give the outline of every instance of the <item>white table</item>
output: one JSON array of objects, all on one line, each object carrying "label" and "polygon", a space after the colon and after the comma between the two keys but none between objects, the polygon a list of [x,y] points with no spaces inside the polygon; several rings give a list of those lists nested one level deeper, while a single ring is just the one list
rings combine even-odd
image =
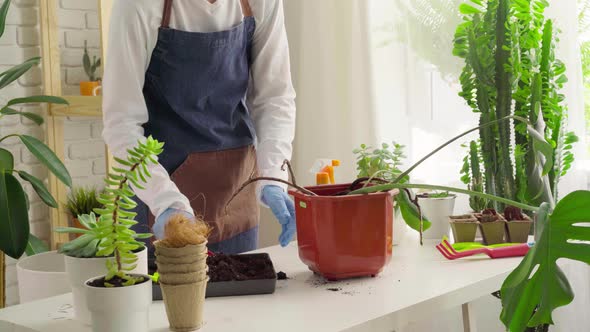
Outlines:
[{"label": "white table", "polygon": [[[272,295],[206,299],[204,332],[268,331],[297,332],[363,332],[378,331],[389,332],[410,322],[419,321],[431,313],[463,306],[465,331],[475,331],[473,318],[469,314],[469,302],[498,290],[506,276],[517,266],[521,258],[495,259],[481,258],[447,261],[435,250],[433,241],[427,241],[424,247],[419,246],[416,238],[411,236],[394,249],[394,257],[382,274],[376,277],[325,284],[322,279],[313,275],[299,259],[295,243],[287,248],[273,247],[261,250],[270,254],[277,270],[286,272],[291,279],[278,282],[276,293]],[[72,319],[71,294],[56,297],[0,310],[0,332],[90,332],[90,328]],[[150,314],[152,331],[169,331],[163,303],[154,301]],[[340,290],[332,291],[327,288],[335,288]]]}]

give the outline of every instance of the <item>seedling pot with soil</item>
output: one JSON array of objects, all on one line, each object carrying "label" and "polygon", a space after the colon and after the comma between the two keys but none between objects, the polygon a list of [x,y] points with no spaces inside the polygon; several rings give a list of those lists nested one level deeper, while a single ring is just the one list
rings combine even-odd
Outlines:
[{"label": "seedling pot with soil", "polygon": [[[147,332],[149,329],[149,309],[152,302],[151,294],[152,284],[150,277],[146,275],[131,275],[134,277],[143,277],[144,281],[131,286],[119,287],[104,287],[104,277],[96,277],[89,279],[84,283],[86,304],[91,314],[92,327],[94,332]],[[102,284],[102,286],[96,284]]]},{"label": "seedling pot with soil", "polygon": [[313,271],[323,276],[329,280],[336,280],[355,277],[374,276],[381,272],[384,266],[390,261],[392,253],[394,208],[392,199],[399,191],[395,189],[390,191],[359,195],[337,195],[350,189],[351,184],[338,184],[309,187],[305,189],[318,195],[314,197],[299,190],[289,191],[295,198],[297,221],[297,232],[299,255],[302,261]]},{"label": "seedling pot with soil", "polygon": [[[82,258],[72,257],[65,255],[65,268],[71,289],[73,294],[75,318],[87,324],[91,323],[90,313],[86,304],[87,303],[85,287],[85,283],[91,278],[104,274],[105,266],[107,260],[112,258],[103,257],[95,258]],[[148,274],[147,250],[144,246],[142,250],[136,253],[138,259],[136,268],[131,271],[131,273],[138,274]]]},{"label": "seedling pot with soil", "polygon": [[449,228],[448,217],[454,214],[453,213],[455,203],[456,195],[450,194],[443,196],[431,196],[427,194],[418,195],[418,200],[421,210],[424,215],[431,223],[430,228],[424,231],[423,236],[426,239],[434,239],[439,240],[444,236],[448,236],[449,232]]},{"label": "seedling pot with soil", "polygon": [[488,209],[480,213],[473,214],[478,219],[480,228],[482,235],[484,244],[489,245],[497,244],[505,242],[505,234],[506,222],[502,216],[492,209]]},{"label": "seedling pot with soil", "polygon": [[[207,259],[208,270],[206,275],[210,278],[206,288],[206,297],[221,297],[272,294],[276,288],[276,282],[277,276],[275,272],[273,264],[268,254],[263,253],[261,254],[251,254],[231,255],[215,254]],[[153,291],[153,300],[163,300],[161,285],[154,282]],[[160,282],[165,284],[167,278],[164,274],[160,274]]]},{"label": "seedling pot with soil", "polygon": [[512,207],[507,207],[504,212],[504,218],[506,221],[506,232],[507,242],[514,243],[524,243],[528,242],[528,240],[533,222],[531,218],[525,214],[522,213],[520,209]]}]

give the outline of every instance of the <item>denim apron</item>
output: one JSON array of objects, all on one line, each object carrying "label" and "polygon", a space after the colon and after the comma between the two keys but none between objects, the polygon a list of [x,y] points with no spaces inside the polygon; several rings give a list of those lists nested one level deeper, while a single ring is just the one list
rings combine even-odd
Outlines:
[{"label": "denim apron", "polygon": [[[165,143],[164,152],[160,155],[159,160],[179,189],[191,202],[194,213],[210,224],[214,228],[209,240],[209,250],[231,254],[257,249],[258,235],[259,209],[254,186],[242,192],[226,209],[228,201],[241,184],[257,173],[254,126],[245,102],[250,74],[251,53],[252,41],[256,23],[247,0],[240,0],[244,17],[240,24],[226,31],[206,33],[180,31],[169,27],[173,1],[165,0],[163,17],[156,44],[146,74],[143,92],[150,120],[144,125],[145,137],[150,135]],[[137,218],[139,229],[151,228],[155,219],[145,204],[139,202]]]}]

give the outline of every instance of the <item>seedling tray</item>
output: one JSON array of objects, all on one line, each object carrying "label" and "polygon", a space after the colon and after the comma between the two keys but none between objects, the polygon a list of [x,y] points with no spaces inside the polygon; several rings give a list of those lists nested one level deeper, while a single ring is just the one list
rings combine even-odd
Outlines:
[{"label": "seedling tray", "polygon": [[[265,278],[249,279],[249,275],[241,275],[234,276],[241,280],[231,280],[228,275],[220,275],[211,263],[211,257],[208,262],[209,266],[211,279],[207,285],[206,297],[216,297],[239,296],[254,295],[273,294],[276,288],[276,273],[268,254],[258,254],[234,255],[219,257],[223,261],[227,259],[238,263],[246,261],[259,262],[250,266],[254,269],[259,268],[265,268]],[[153,283],[153,300],[162,300],[162,296],[159,284]],[[254,274],[257,270],[248,270],[249,274]]]}]

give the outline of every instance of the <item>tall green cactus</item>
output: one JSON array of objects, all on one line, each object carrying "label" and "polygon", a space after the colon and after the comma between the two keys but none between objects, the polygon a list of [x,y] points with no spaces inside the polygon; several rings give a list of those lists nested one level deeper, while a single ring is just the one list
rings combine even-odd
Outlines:
[{"label": "tall green cactus", "polygon": [[[473,111],[480,114],[480,123],[485,123],[511,115],[516,115],[529,119],[532,123],[545,128],[541,131],[554,148],[553,156],[556,161],[552,168],[539,170],[532,149],[533,140],[522,123],[503,122],[480,130],[480,143],[477,149],[483,162],[483,184],[485,193],[536,204],[550,199],[544,194],[542,176],[549,175],[551,189],[554,193],[560,177],[570,168],[573,160],[572,145],[577,139],[573,133],[567,133],[564,129],[567,118],[562,95],[559,91],[567,80],[565,76],[565,65],[554,56],[555,41],[552,21],[545,19],[544,12],[549,4],[547,0],[470,0],[459,7],[465,21],[457,27],[454,45],[454,54],[465,60],[465,66],[460,78],[462,88],[461,95]],[[502,210],[503,204],[495,202],[494,207]]]}]

